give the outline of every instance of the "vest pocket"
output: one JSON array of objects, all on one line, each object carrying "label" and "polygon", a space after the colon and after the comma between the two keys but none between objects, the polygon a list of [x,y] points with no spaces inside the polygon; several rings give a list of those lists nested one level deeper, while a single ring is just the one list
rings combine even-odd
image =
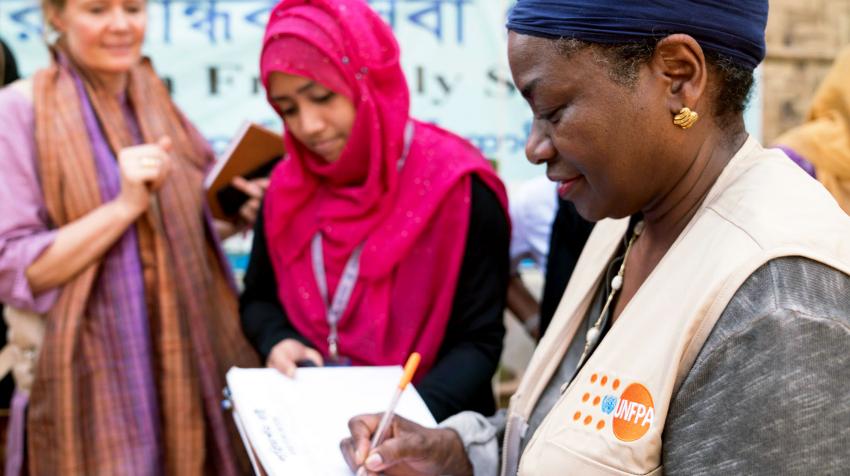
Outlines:
[{"label": "vest pocket", "polygon": [[541,439],[532,447],[527,448],[520,462],[518,475],[525,476],[556,474],[590,476],[663,476],[663,464],[646,473],[630,472],[621,470],[596,461],[580,454],[568,448],[562,443],[552,439]]}]

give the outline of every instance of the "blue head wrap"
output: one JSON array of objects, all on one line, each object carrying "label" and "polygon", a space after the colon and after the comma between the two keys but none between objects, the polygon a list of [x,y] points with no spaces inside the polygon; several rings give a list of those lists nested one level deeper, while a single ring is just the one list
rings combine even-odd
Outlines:
[{"label": "blue head wrap", "polygon": [[512,31],[533,36],[552,38],[573,38],[593,43],[614,44],[663,37],[676,32],[691,35],[704,49],[723,54],[743,66],[753,69],[765,58],[765,29],[768,12],[768,0],[519,0],[509,15],[507,26]]}]

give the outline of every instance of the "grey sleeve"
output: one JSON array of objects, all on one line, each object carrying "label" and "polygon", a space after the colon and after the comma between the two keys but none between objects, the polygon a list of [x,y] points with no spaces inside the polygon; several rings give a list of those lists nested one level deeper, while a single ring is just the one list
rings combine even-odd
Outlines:
[{"label": "grey sleeve", "polygon": [[453,430],[460,436],[469,459],[473,467],[474,476],[495,476],[499,474],[500,458],[500,443],[506,427],[506,413],[504,408],[491,417],[485,417],[478,413],[468,411],[457,414],[443,421],[439,426],[443,428],[448,428]]},{"label": "grey sleeve", "polygon": [[724,312],[671,405],[663,437],[663,460],[666,473],[691,475],[730,474],[800,475],[845,474],[850,465],[850,360],[850,278],[828,267],[800,258],[787,258],[770,263],[750,277]]}]

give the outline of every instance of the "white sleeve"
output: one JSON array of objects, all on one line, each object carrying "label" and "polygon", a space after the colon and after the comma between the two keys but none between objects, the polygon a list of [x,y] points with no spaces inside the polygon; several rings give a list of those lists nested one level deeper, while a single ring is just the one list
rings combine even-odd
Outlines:
[{"label": "white sleeve", "polygon": [[458,434],[462,441],[468,457],[473,467],[473,476],[497,476],[499,472],[500,458],[499,443],[499,435],[504,433],[505,419],[505,412],[502,410],[492,417],[488,418],[478,413],[469,411],[459,413],[443,421],[439,426],[443,428],[448,428],[453,430]]}]

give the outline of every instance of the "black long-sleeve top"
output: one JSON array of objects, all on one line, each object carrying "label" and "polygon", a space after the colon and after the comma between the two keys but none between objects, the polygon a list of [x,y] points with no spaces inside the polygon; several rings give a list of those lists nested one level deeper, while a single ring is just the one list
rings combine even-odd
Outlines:
[{"label": "black long-sleeve top", "polygon": [[0,87],[7,85],[19,79],[19,74],[14,56],[13,56],[11,51],[5,43],[0,38],[0,53],[3,57],[0,61]]},{"label": "black long-sleeve top", "polygon": [[[471,181],[471,213],[466,245],[451,313],[443,341],[434,365],[416,387],[437,422],[465,409],[489,415],[496,410],[490,382],[500,359],[505,331],[503,321],[509,272],[509,227],[505,212],[494,193],[475,175]],[[250,262],[244,279],[245,289],[240,299],[240,309],[243,331],[265,360],[274,346],[284,339],[292,338],[312,347],[311,343],[292,326],[277,295],[278,285],[268,253],[262,214],[258,213]]]}]

